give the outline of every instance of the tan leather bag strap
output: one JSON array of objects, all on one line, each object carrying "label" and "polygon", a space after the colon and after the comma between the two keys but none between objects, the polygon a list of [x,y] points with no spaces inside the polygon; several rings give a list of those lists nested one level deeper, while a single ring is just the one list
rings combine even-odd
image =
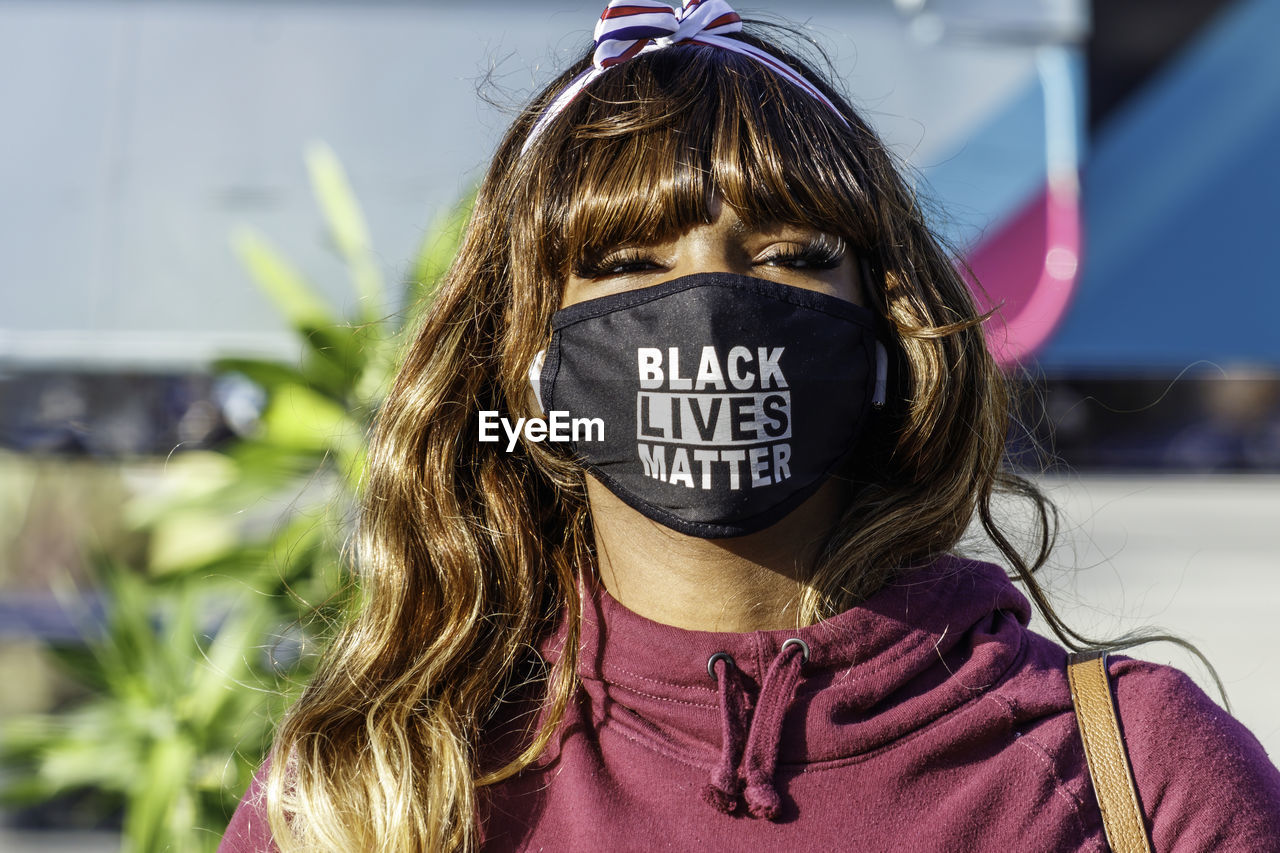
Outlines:
[{"label": "tan leather bag strap", "polygon": [[1067,670],[1072,699],[1085,750],[1088,767],[1102,816],[1108,842],[1114,853],[1152,853],[1126,751],[1119,726],[1106,667],[1106,651],[1069,654]]}]

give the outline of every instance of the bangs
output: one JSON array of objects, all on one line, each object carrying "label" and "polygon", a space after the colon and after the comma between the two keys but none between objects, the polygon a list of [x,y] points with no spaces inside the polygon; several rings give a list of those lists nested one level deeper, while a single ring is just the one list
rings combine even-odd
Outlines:
[{"label": "bangs", "polygon": [[856,251],[875,245],[876,214],[859,149],[874,140],[834,93],[827,95],[842,108],[848,124],[822,103],[752,58],[712,46],[680,45],[644,54],[613,68],[592,83],[548,129],[540,162],[555,172],[538,180],[544,192],[535,219],[541,223],[544,270],[561,279],[577,266],[621,245],[644,245],[676,237],[693,226],[711,222],[712,199],[718,196],[750,227],[783,224],[807,225],[843,238]]}]

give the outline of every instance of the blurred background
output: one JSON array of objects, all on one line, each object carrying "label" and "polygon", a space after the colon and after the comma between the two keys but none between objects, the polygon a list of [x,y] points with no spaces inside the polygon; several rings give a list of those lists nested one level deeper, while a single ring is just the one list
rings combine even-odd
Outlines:
[{"label": "blurred background", "polygon": [[[268,741],[271,724],[309,672],[316,642],[342,604],[342,556],[364,430],[383,392],[402,328],[448,262],[471,192],[515,109],[583,50],[602,2],[487,0],[466,5],[416,0],[0,0],[0,249],[8,271],[0,281],[0,759],[0,850],[211,850]],[[1071,625],[1098,637],[1156,624],[1198,644],[1217,667],[1237,713],[1276,757],[1280,750],[1276,609],[1280,601],[1280,239],[1280,52],[1280,4],[1256,0],[796,0],[737,4],[745,17],[798,22],[825,51],[848,94],[908,167],[938,229],[980,280],[994,350],[1024,387],[1016,454],[1064,508],[1063,544],[1045,575]],[[1184,667],[1213,694],[1207,671],[1184,652],[1154,645],[1136,654]],[[1033,457],[1036,443],[1054,452],[1047,469]]]}]

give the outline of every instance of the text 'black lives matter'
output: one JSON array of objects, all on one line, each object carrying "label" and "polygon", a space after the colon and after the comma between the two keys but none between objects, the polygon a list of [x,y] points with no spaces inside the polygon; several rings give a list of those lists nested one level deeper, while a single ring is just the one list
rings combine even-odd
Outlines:
[{"label": "text 'black lives matter'", "polygon": [[786,348],[734,346],[724,349],[706,344],[696,354],[687,347],[639,347],[636,351],[640,388],[636,403],[636,448],[646,476],[671,484],[704,490],[723,489],[736,490],[772,485],[790,478],[792,421],[791,393],[781,364]]}]

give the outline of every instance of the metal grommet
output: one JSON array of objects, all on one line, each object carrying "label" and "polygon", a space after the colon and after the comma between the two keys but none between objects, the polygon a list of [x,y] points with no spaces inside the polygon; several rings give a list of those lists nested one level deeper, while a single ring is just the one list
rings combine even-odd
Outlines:
[{"label": "metal grommet", "polygon": [[710,657],[707,664],[708,673],[713,681],[719,681],[714,670],[714,666],[717,660],[724,659],[730,664],[736,665],[731,655],[725,652],[717,652]]},{"label": "metal grommet", "polygon": [[795,644],[801,647],[803,654],[803,662],[808,662],[810,655],[810,649],[807,643],[801,639],[797,638],[790,638],[783,643],[780,650],[780,654],[786,651],[789,646]]}]

